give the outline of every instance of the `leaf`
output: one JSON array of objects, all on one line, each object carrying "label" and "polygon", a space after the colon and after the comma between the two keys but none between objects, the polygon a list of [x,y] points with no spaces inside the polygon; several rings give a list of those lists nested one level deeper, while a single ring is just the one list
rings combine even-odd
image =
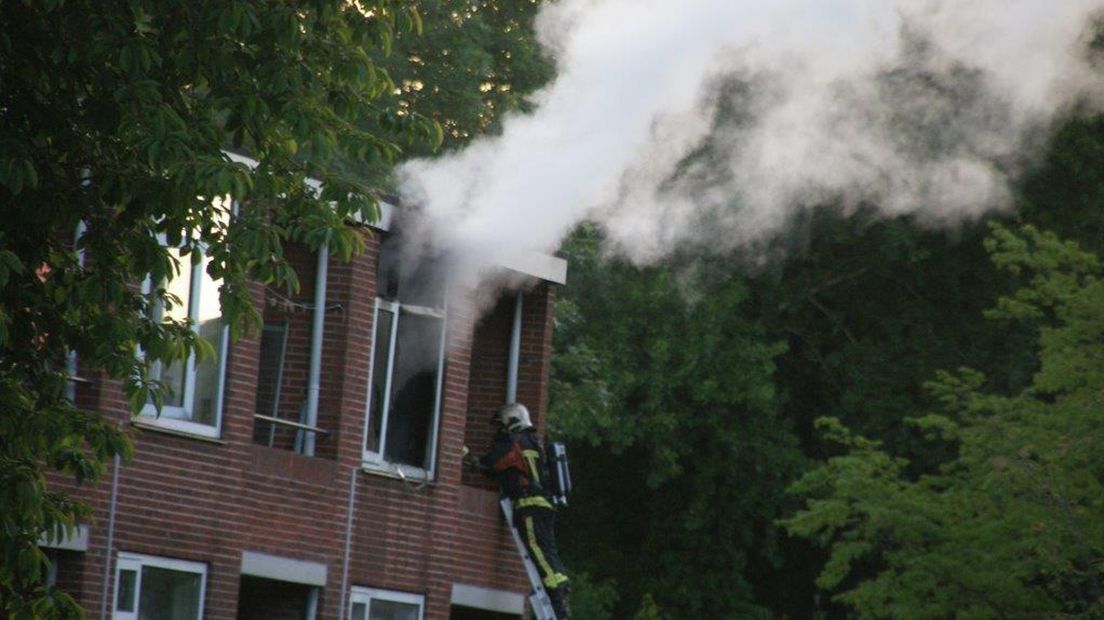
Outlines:
[{"label": "leaf", "polygon": [[38,184],[38,175],[36,170],[32,161],[28,160],[23,160],[24,178],[27,184],[32,188],[37,188]]}]

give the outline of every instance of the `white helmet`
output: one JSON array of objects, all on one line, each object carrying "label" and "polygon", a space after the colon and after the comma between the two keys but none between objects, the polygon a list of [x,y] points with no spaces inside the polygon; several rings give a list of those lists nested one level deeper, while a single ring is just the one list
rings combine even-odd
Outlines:
[{"label": "white helmet", "polygon": [[533,426],[528,410],[523,404],[516,403],[509,403],[501,407],[493,420],[502,428],[510,432],[520,432]]}]

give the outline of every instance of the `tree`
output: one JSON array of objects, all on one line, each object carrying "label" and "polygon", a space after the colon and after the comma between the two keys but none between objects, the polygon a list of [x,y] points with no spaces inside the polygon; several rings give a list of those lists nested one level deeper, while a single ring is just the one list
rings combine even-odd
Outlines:
[{"label": "tree", "polygon": [[[388,102],[396,108],[435,119],[444,127],[444,150],[461,148],[477,136],[498,132],[503,114],[509,111],[529,111],[532,105],[525,97],[551,79],[554,69],[551,60],[538,44],[533,24],[541,1],[505,2],[498,0],[422,0],[418,5],[424,24],[424,33],[398,34],[394,44],[394,53],[380,60],[395,77],[396,88]],[[411,153],[429,156],[428,151],[416,147]]]},{"label": "tree", "polygon": [[[419,29],[419,14],[406,3],[389,0],[286,2],[239,0],[212,2],[31,0],[4,3],[0,27],[0,307],[0,615],[35,618],[77,614],[70,597],[41,585],[46,559],[37,546],[40,535],[73,526],[86,508],[46,489],[44,472],[51,467],[84,482],[96,479],[108,458],[132,450],[125,434],[66,400],[66,356],[75,351],[82,367],[122,381],[134,409],[163,400],[164,387],[150,377],[149,365],[211,355],[187,321],[157,320],[155,309],[181,303],[159,283],[179,277],[180,265],[168,248],[210,256],[209,275],[223,282],[219,300],[236,333],[259,323],[248,297],[247,280],[294,288],[296,276],[282,256],[283,243],[300,242],[347,257],[363,249],[363,238],[346,220],[375,218],[375,180],[349,173],[395,160],[404,146],[435,145],[441,138],[438,124],[382,105],[381,96],[398,88],[374,59],[375,50],[387,49],[398,34]],[[227,148],[244,151],[260,163],[253,169],[225,155]],[[229,218],[226,195],[243,206]],[[323,183],[319,192],[305,182],[309,176]],[[154,284],[147,293],[136,285],[147,279]]]},{"label": "tree", "polygon": [[885,450],[879,443],[854,434],[832,417],[820,421],[828,436],[842,444],[844,452],[807,473],[792,489],[806,499],[806,508],[784,522],[790,531],[830,547],[831,555],[817,583],[866,617],[1098,617],[1104,613],[1104,525],[1098,517],[1104,502],[1104,452],[1098,440],[1104,427],[1099,413],[1104,402],[1104,284],[1099,259],[1075,245],[1026,225],[1016,233],[996,225],[986,244],[996,265],[1027,282],[1017,292],[1001,299],[988,316],[997,320],[1039,322],[1038,368],[1031,385],[1011,397],[987,392],[985,375],[969,369],[941,373],[927,387],[941,404],[938,410],[908,421],[950,458],[919,475],[909,473],[909,460]]},{"label": "tree", "polygon": [[941,368],[969,365],[983,370],[1000,382],[999,389],[1010,393],[1028,383],[1035,363],[1029,347],[1034,335],[1031,325],[1003,326],[984,319],[980,313],[1015,285],[1011,278],[994,268],[984,250],[985,224],[964,224],[953,230],[927,230],[907,218],[883,220],[863,211],[846,217],[823,208],[805,213],[775,245],[777,258],[753,273],[751,286],[760,317],[770,333],[787,342],[787,350],[779,358],[778,389],[786,395],[785,416],[794,421],[805,450],[814,457],[820,450],[812,424],[817,416],[832,415],[862,434],[883,440],[892,447],[906,447],[919,439],[916,431],[901,423],[901,418],[933,403],[920,386]]},{"label": "tree", "polygon": [[[941,406],[939,394],[923,387],[941,369],[967,366],[983,373],[985,394],[1013,398],[1031,386],[1041,363],[1035,349],[1045,317],[995,321],[982,314],[1018,287],[1017,276],[993,263],[983,243],[990,231],[985,220],[932,231],[904,218],[885,220],[863,211],[844,216],[829,207],[803,210],[777,238],[733,256],[709,257],[694,249],[653,269],[635,269],[599,252],[594,231],[566,246],[572,272],[560,300],[554,356],[553,427],[561,417],[592,420],[562,432],[568,439],[578,485],[564,522],[562,542],[570,566],[588,573],[581,587],[599,591],[608,613],[594,617],[632,617],[649,589],[660,609],[686,612],[659,593],[676,589],[683,577],[640,579],[641,540],[649,540],[648,553],[684,565],[693,554],[648,534],[652,515],[635,509],[627,519],[618,506],[681,505],[689,496],[657,494],[643,477],[670,434],[678,444],[681,421],[699,414],[672,407],[669,427],[655,427],[634,398],[651,392],[686,393],[699,385],[695,374],[648,363],[654,347],[675,347],[689,358],[693,347],[668,321],[688,326],[696,313],[673,301],[681,296],[692,301],[724,292],[740,295],[727,317],[756,331],[765,342],[785,343],[771,360],[774,371],[758,379],[772,386],[771,420],[797,437],[800,464],[785,470],[790,475],[840,453],[840,446],[813,425],[818,417],[836,417],[853,435],[880,442],[879,453],[908,460],[900,465],[902,478],[912,480],[957,457],[957,443],[933,440],[909,418]],[[1104,123],[1096,117],[1071,120],[1057,130],[1035,167],[1018,184],[1016,211],[989,219],[1017,226],[1025,222],[1044,224],[1099,254],[1099,173],[1104,156]],[[768,554],[752,555],[742,574],[747,586],[740,594],[780,615],[805,618],[819,612],[843,618],[850,610],[819,596],[814,581],[831,554],[813,544],[817,537],[787,536],[765,529],[774,546]],[[773,484],[743,480],[773,469],[769,458],[761,463],[729,463],[729,475],[745,484]],[[857,561],[838,588],[845,589],[877,574],[877,564]],[[761,513],[790,514],[793,498],[771,493]],[[677,470],[665,487],[689,494],[696,471]],[[699,572],[729,570],[729,566],[694,564]],[[645,462],[631,478],[620,463]],[[622,431],[632,446],[615,448],[615,436]],[[686,366],[685,357],[670,357],[673,366]],[[744,346],[742,339],[714,346]],[[718,282],[743,282],[728,289]],[[709,277],[696,277],[707,264]]]},{"label": "tree", "polygon": [[742,617],[767,613],[757,602],[749,577],[752,566],[769,565],[779,560],[774,520],[782,514],[783,488],[796,474],[800,460],[795,439],[778,413],[778,399],[773,383],[774,360],[784,349],[747,316],[748,288],[742,275],[697,256],[680,265],[638,269],[619,260],[605,260],[599,253],[600,236],[592,229],[585,229],[566,247],[573,274],[558,305],[552,392],[552,432],[568,441],[577,488],[565,516],[561,542],[570,568],[590,575],[584,582],[600,589],[618,617]]}]

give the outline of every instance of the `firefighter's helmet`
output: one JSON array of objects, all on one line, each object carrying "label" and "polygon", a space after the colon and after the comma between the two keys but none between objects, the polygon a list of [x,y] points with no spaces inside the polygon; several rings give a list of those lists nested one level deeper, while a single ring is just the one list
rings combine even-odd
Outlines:
[{"label": "firefighter's helmet", "polygon": [[516,403],[508,403],[499,409],[494,418],[494,422],[501,428],[509,432],[519,432],[533,427],[529,412],[523,404]]}]

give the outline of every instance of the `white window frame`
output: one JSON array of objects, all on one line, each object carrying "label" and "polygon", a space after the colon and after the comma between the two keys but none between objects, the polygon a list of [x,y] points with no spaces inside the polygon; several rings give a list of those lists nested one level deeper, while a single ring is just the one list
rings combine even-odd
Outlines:
[{"label": "white window frame", "polygon": [[[139,414],[139,419],[145,424],[193,435],[212,438],[220,438],[223,419],[224,399],[227,379],[229,341],[229,325],[223,322],[219,335],[216,353],[218,366],[216,372],[218,383],[215,396],[214,425],[191,421],[194,416],[194,403],[197,373],[195,351],[191,352],[185,362],[182,406],[163,405],[159,413],[154,403],[147,403]],[[199,312],[203,278],[207,257],[205,244],[200,244],[198,248],[199,259],[191,267],[188,298],[188,318],[193,321],[192,330],[198,336],[200,327],[196,318]],[[229,215],[236,215],[239,203],[226,199],[213,201],[216,208],[229,203]],[[143,294],[150,294],[154,283],[147,277],[142,288]],[[167,245],[166,239],[161,235],[162,245]]]},{"label": "white window frame", "polygon": [[[138,608],[141,592],[142,568],[146,566],[163,569],[200,575],[200,582],[198,608],[198,620],[204,617],[204,606],[206,590],[207,572],[207,567],[205,563],[181,560],[126,552],[120,552],[117,557],[115,573],[115,584],[112,601],[112,620],[138,620],[139,612]],[[117,609],[119,601],[119,592],[121,581],[121,575],[122,571],[135,571],[135,581],[133,611],[121,611]]]},{"label": "white window frame", "polygon": [[[375,303],[369,367],[362,454],[363,467],[369,470],[393,474],[403,479],[410,478],[428,481],[435,477],[438,437],[441,411],[447,331],[447,309],[440,309],[377,298]],[[405,312],[437,317],[442,322],[438,350],[434,403],[428,438],[428,470],[412,465],[387,461],[385,456],[395,352],[401,316]],[[371,430],[372,388],[376,365],[376,341],[378,334],[379,316],[381,312],[392,313],[392,318],[387,363],[385,388],[382,392],[383,403],[379,410],[382,417],[380,424],[380,440],[377,452],[367,448]]]},{"label": "white window frame", "polygon": [[[159,416],[156,406],[148,402],[139,414],[142,422],[176,431],[207,437],[217,438],[221,436],[224,394],[226,385],[227,355],[229,348],[229,327],[224,323],[220,329],[217,351],[217,367],[218,386],[216,391],[215,414],[215,424],[211,425],[191,421],[194,412],[197,370],[195,352],[190,353],[185,363],[184,381],[182,406],[163,405]],[[198,335],[199,326],[195,319],[199,309],[206,255],[201,247],[200,258],[191,268],[188,299],[188,318],[193,321],[192,330]],[[152,283],[148,278],[143,290],[147,293],[152,289]]]},{"label": "white window frame", "polygon": [[353,609],[355,604],[364,604],[369,614],[371,610],[371,602],[375,599],[414,605],[418,605],[418,620],[424,620],[425,614],[425,595],[358,586],[351,587],[348,611],[348,618],[353,619]]}]

